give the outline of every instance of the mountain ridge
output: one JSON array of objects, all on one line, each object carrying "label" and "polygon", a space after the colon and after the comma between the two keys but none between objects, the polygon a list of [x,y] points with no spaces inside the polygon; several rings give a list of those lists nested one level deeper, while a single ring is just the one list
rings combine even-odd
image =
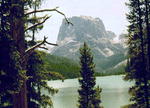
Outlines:
[{"label": "mountain ridge", "polygon": [[[113,40],[116,36],[112,31],[107,31],[101,19],[99,18],[95,18],[87,16],[79,16],[81,17],[75,16],[68,19],[73,23],[73,26],[69,25],[66,25],[66,23],[64,19],[61,25],[58,36],[57,43],[59,45],[58,47],[54,47],[51,53],[52,54],[59,56],[68,57],[66,58],[72,59],[76,61],[79,61],[79,55],[80,57],[79,50],[79,49],[83,44],[85,42],[88,44],[92,51],[94,56],[94,62],[97,64],[96,69],[98,71],[103,71],[103,70],[99,64],[103,64],[99,62],[109,62],[105,64],[107,64],[112,61],[111,60],[110,58],[114,56],[121,55],[122,58],[118,58],[120,59],[115,61],[119,61],[114,64],[114,65],[118,65],[117,64],[125,59],[124,55],[125,49],[121,43],[118,43]],[[106,66],[106,67],[111,68],[113,67]]]}]

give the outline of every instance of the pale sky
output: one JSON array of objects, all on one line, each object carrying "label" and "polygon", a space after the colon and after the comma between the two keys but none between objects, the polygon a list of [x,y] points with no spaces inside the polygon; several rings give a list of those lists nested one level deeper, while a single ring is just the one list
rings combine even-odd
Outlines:
[{"label": "pale sky", "polygon": [[[45,0],[42,6],[43,10],[45,8],[54,8],[58,6],[59,6],[59,10],[63,12],[67,17],[78,16],[91,16],[95,18],[98,17],[102,20],[106,28],[106,30],[110,30],[114,32],[114,33],[118,35],[124,32],[125,32],[127,24],[126,16],[125,15],[127,12],[127,8],[125,5],[125,1],[128,1],[126,0]],[[59,29],[60,26],[62,22],[63,16],[55,12],[49,12],[48,14],[53,16],[44,24],[44,27],[42,31],[38,34],[37,35],[42,39],[43,36],[47,36],[49,41],[54,43],[56,42]]]}]

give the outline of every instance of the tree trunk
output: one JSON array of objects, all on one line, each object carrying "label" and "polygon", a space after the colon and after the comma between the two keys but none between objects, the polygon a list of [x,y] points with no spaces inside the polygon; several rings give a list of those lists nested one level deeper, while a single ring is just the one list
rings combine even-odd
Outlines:
[{"label": "tree trunk", "polygon": [[[20,53],[20,59],[22,59],[25,53],[26,48],[25,43],[24,26],[24,1],[22,0],[12,0],[11,16],[12,20],[11,25],[11,35],[16,44],[18,52]],[[13,102],[14,108],[27,108],[27,94],[26,79],[23,79],[22,77],[23,83],[19,93],[13,95]],[[26,62],[25,62],[21,64],[22,70],[26,70]]]},{"label": "tree trunk", "polygon": [[24,80],[24,83],[19,93],[18,94],[14,94],[13,97],[13,108],[28,108],[27,105],[27,94],[26,96],[27,92],[26,87],[26,83]]}]

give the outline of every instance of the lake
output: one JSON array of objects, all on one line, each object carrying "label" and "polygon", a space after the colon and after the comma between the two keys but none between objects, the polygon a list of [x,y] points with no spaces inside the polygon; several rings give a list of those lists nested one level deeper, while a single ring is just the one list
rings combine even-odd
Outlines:
[{"label": "lake", "polygon": [[[103,108],[119,108],[124,105],[129,104],[129,99],[130,97],[128,93],[128,88],[133,85],[132,84],[131,82],[127,82],[122,79],[124,77],[121,75],[114,75],[114,76],[96,77],[96,84],[100,86],[102,89],[101,97],[102,103],[101,105],[105,107]],[[77,108],[78,100],[78,93],[77,91],[79,87],[78,79],[68,79],[63,82],[59,80],[51,81],[48,82],[48,85],[55,88],[59,89],[59,92],[53,96],[52,101],[53,99],[53,104],[54,108]]]}]

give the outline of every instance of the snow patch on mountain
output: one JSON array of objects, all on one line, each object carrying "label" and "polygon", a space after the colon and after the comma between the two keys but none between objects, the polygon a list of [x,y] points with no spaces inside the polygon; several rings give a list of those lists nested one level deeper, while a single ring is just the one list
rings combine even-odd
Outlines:
[{"label": "snow patch on mountain", "polygon": [[108,48],[106,48],[103,50],[106,56],[108,57],[114,55],[114,52]]},{"label": "snow patch on mountain", "polygon": [[127,59],[119,63],[115,66],[113,67],[114,69],[117,68],[122,65],[126,65],[127,63]]}]

